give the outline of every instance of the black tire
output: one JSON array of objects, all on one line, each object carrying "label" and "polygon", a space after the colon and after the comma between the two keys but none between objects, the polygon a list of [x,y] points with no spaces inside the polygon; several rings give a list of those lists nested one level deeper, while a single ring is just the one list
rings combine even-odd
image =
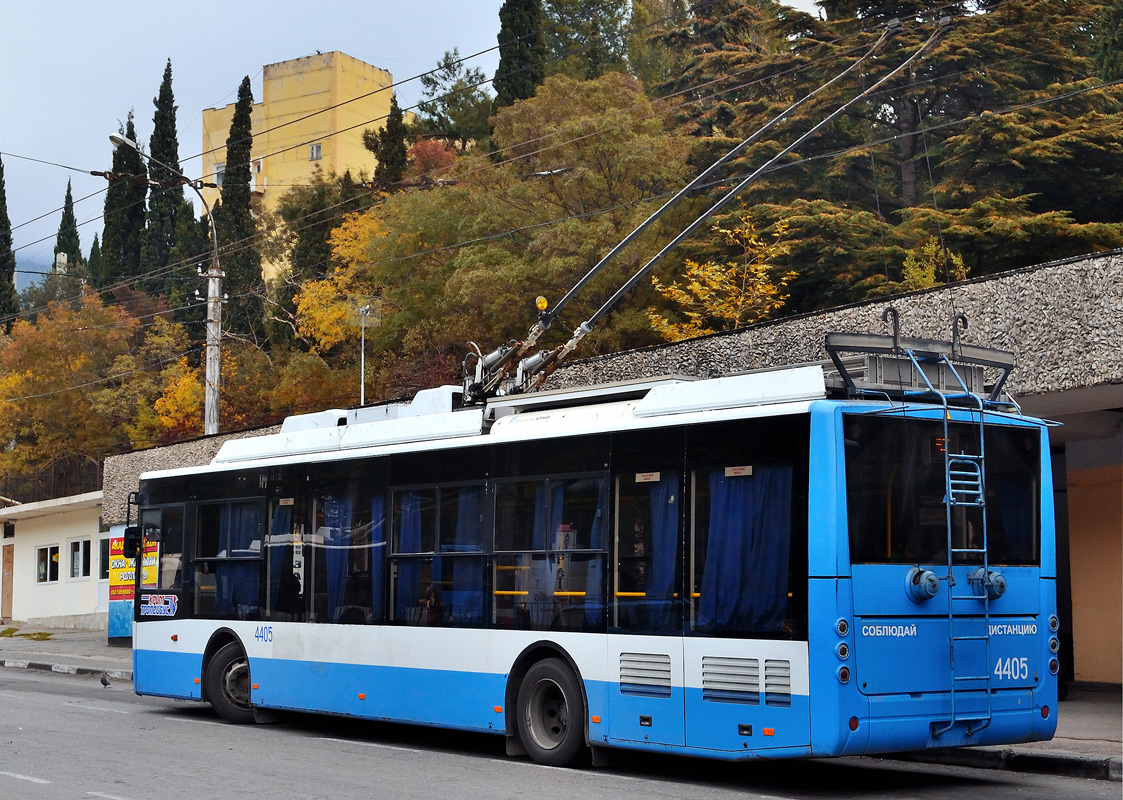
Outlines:
[{"label": "black tire", "polygon": [[517,722],[519,738],[531,758],[537,763],[550,766],[570,766],[586,755],[585,726],[585,710],[582,692],[576,677],[567,665],[556,659],[546,659],[536,663],[527,671],[519,690],[517,700]]},{"label": "black tire", "polygon": [[204,685],[206,692],[206,698],[218,715],[228,722],[239,724],[247,724],[255,721],[253,706],[250,702],[250,692],[251,684],[248,660],[239,643],[232,642],[219,649],[208,664],[204,676]]}]

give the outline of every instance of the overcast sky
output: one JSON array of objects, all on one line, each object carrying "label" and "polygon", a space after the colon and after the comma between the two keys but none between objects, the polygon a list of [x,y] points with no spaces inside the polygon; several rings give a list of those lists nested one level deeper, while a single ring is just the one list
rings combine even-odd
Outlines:
[{"label": "overcast sky", "polygon": [[[462,57],[486,51],[469,63],[492,77],[497,66],[498,0],[382,0],[363,2],[340,0],[196,0],[192,2],[124,3],[117,0],[0,0],[0,144],[21,289],[51,264],[68,177],[71,181],[83,252],[101,232],[105,181],[87,173],[111,167],[112,147],[107,138],[133,108],[139,140],[146,146],[152,131],[153,104],[168,58],[172,60],[181,167],[190,178],[201,173],[201,111],[233,102],[242,76],[250,75],[256,102],[261,100],[262,65],[337,50],[391,72],[398,86],[399,102],[405,109],[420,97],[420,84],[408,79],[433,68],[446,50],[458,48]],[[788,3],[814,13],[813,0]]]}]

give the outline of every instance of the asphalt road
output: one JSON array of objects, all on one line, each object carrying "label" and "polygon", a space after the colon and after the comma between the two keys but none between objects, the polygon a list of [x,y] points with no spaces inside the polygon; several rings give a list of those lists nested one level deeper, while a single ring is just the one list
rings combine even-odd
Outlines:
[{"label": "asphalt road", "polygon": [[456,798],[462,800],[613,798],[655,800],[692,798],[956,798],[1119,798],[1118,783],[870,759],[795,761],[734,764],[643,754],[622,754],[611,768],[562,770],[504,756],[502,737],[362,722],[346,719],[289,715],[271,725],[235,726],[221,723],[208,706],[133,695],[130,683],[102,686],[96,676],[77,677],[19,670],[0,670],[0,798],[102,798],[106,800],[196,800],[201,797],[286,798]]}]

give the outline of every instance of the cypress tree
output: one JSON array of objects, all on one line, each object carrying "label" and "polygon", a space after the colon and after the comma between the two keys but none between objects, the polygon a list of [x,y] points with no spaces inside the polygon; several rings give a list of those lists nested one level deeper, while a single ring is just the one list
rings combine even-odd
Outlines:
[{"label": "cypress tree", "polygon": [[223,315],[223,329],[259,343],[264,340],[263,285],[260,254],[256,237],[256,225],[251,206],[251,172],[250,163],[252,144],[251,118],[253,102],[250,80],[247,75],[240,84],[226,145],[226,167],[218,206],[214,210],[222,269],[225,274],[224,291],[230,298]]},{"label": "cypress tree", "polygon": [[89,274],[92,275],[100,274],[101,264],[101,251],[98,234],[95,233],[86,267]]},{"label": "cypress tree", "polygon": [[0,322],[6,332],[10,331],[14,315],[20,310],[15,284],[16,261],[12,245],[13,244],[10,220],[7,210],[3,161],[0,157]]},{"label": "cypress tree", "polygon": [[532,97],[545,78],[546,60],[546,44],[543,32],[543,13],[541,0],[506,0],[499,11],[501,27],[498,37],[500,58],[493,84],[496,95],[493,108],[497,110],[520,100]]},{"label": "cypress tree", "polygon": [[[147,174],[140,154],[131,147],[121,146],[114,150],[111,171],[118,177],[110,183],[105,197],[104,212],[104,227],[101,243],[101,256],[100,273],[91,275],[99,288],[140,275],[140,251],[145,219],[145,200],[147,193]],[[131,109],[125,125],[118,130],[120,134],[131,141],[136,141],[136,133]]]},{"label": "cypress tree", "polygon": [[[405,142],[407,134],[402,113],[398,105],[395,92],[391,99],[390,110],[383,129],[375,134],[377,145],[375,151],[377,162],[374,173],[374,181],[385,187],[389,187],[400,182],[407,166],[408,150]],[[369,146],[365,131],[364,142]]]},{"label": "cypress tree", "polygon": [[[172,66],[169,58],[158,95],[153,101],[155,107],[153,132],[149,143],[152,160],[148,161],[148,173],[151,180],[163,185],[150,194],[145,234],[141,254],[141,262],[146,273],[164,268],[171,262],[170,255],[176,244],[177,217],[182,213],[186,203],[182,184],[178,183],[180,169],[176,123],[176,108],[172,86]],[[153,293],[168,292],[169,286],[174,286],[167,276],[145,281],[143,288]],[[167,165],[170,171],[157,162]]]},{"label": "cypress tree", "polygon": [[74,211],[71,182],[68,180],[61,221],[54,250],[55,259],[61,253],[65,253],[68,267],[73,267],[83,263],[76,217]]}]

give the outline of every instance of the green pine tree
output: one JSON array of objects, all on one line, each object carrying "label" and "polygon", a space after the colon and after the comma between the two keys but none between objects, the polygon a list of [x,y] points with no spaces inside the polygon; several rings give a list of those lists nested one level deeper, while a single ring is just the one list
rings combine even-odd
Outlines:
[{"label": "green pine tree", "polygon": [[54,250],[57,265],[58,255],[62,252],[66,257],[67,269],[82,265],[83,261],[72,195],[71,182],[68,180],[61,220]]},{"label": "green pine tree", "polygon": [[163,269],[173,262],[170,257],[176,243],[177,217],[186,211],[187,204],[181,182],[176,123],[176,108],[172,86],[172,66],[169,58],[164,72],[158,95],[153,101],[155,106],[153,132],[149,144],[149,151],[152,157],[148,162],[148,172],[150,180],[162,186],[151,191],[141,254],[143,273],[154,273],[155,277],[147,280],[139,287],[153,294],[169,294],[178,285],[173,276],[162,274]]},{"label": "green pine tree", "polygon": [[0,157],[0,322],[5,332],[10,331],[12,323],[19,309],[19,303],[15,285],[16,261],[13,249],[13,241],[10,220],[7,209],[6,193],[3,162]]},{"label": "green pine tree", "polygon": [[[115,178],[111,181],[105,196],[104,213],[104,226],[101,242],[101,260],[99,273],[91,275],[98,289],[124,281],[141,275],[140,256],[145,219],[145,200],[147,193],[147,174],[141,155],[129,146],[120,146],[114,150],[111,170]],[[131,109],[125,124],[119,128],[119,134],[131,141],[136,142],[136,133]]]},{"label": "green pine tree", "polygon": [[[760,230],[775,222],[788,223],[789,267],[800,274],[789,286],[788,312],[808,311],[879,294],[901,282],[905,256],[933,236],[940,236],[949,250],[961,254],[971,275],[981,275],[1123,244],[1118,208],[1123,208],[1123,186],[1113,177],[1123,170],[1123,108],[1117,91],[1085,92],[1054,103],[1052,99],[1093,86],[1094,22],[1101,6],[1093,0],[1072,0],[1060,6],[1047,0],[995,4],[976,13],[974,4],[947,5],[912,17],[903,16],[930,4],[868,1],[823,4],[833,18],[824,24],[805,15],[782,15],[771,27],[791,37],[790,52],[747,66],[738,79],[746,88],[714,103],[727,105],[723,126],[713,125],[716,152],[752,133],[784,108],[839,73],[872,43],[884,18],[900,13],[905,27],[883,54],[792,114],[730,167],[730,174],[746,174],[916,51],[936,27],[936,17],[949,12],[958,17],[940,45],[869,99],[858,103],[790,155],[785,166],[758,179],[741,198]],[[993,113],[1035,102],[1013,114]],[[691,131],[706,136],[704,125]]]},{"label": "green pine tree", "polygon": [[226,166],[219,203],[214,212],[221,257],[221,267],[225,275],[223,290],[229,299],[223,315],[223,330],[261,344],[265,339],[263,298],[264,286],[256,227],[251,201],[251,174],[250,161],[253,138],[251,124],[253,98],[248,75],[240,84],[226,144]]},{"label": "green pine tree", "polygon": [[548,53],[547,74],[562,74],[581,80],[595,79],[609,72],[625,72],[627,51],[626,42],[627,4],[616,0],[544,0],[544,32]]},{"label": "green pine tree", "polygon": [[424,96],[417,106],[421,116],[415,128],[426,138],[434,138],[454,144],[462,153],[470,146],[484,143],[489,133],[489,121],[492,99],[482,87],[486,81],[484,73],[476,68],[466,68],[461,61],[458,48],[446,51],[435,72],[420,76]]},{"label": "green pine tree", "polygon": [[390,110],[382,129],[377,131],[367,130],[363,133],[363,145],[375,154],[376,162],[373,182],[385,188],[392,188],[402,180],[408,162],[408,149],[406,143],[407,132],[395,93],[391,98]]},{"label": "green pine tree", "polygon": [[1095,61],[1097,73],[1102,80],[1109,81],[1123,78],[1123,0],[1111,0],[1105,3],[1097,24]]},{"label": "green pine tree", "polygon": [[547,51],[543,31],[543,13],[541,0],[505,0],[499,12],[501,28],[498,36],[500,59],[493,83],[496,94],[494,105],[495,110],[533,96],[537,88],[545,78],[546,71]]}]

